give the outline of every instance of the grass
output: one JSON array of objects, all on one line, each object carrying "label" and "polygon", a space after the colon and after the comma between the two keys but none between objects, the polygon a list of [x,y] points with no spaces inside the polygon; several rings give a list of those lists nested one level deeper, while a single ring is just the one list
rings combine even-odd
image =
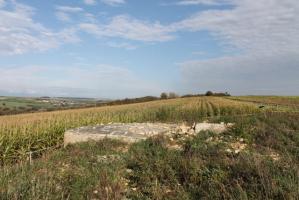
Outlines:
[{"label": "grass", "polygon": [[[120,142],[112,140],[79,144],[45,154],[31,165],[27,162],[4,166],[0,171],[0,199],[122,199],[126,198],[131,199],[255,199],[299,199],[299,113],[261,113],[254,116],[233,117],[226,116],[217,120],[234,122],[236,126],[222,134],[217,134],[210,132],[203,132],[191,137],[180,138],[181,150],[169,149],[170,137],[160,136],[136,143],[130,146]],[[234,151],[235,144],[243,144],[247,147],[239,152]]]},{"label": "grass", "polygon": [[0,115],[8,115],[25,113],[29,113],[46,111],[50,111],[68,109],[80,108],[89,107],[93,107],[97,101],[93,99],[73,98],[44,98],[46,99],[40,98],[18,97],[0,97]]},{"label": "grass", "polygon": [[119,153],[119,149],[125,145],[117,141],[107,140],[97,143],[87,143],[71,147],[44,155],[40,160],[31,165],[25,164],[17,165],[13,167],[5,167],[1,169],[0,182],[0,199],[80,199],[85,198],[87,199],[96,198],[100,195],[102,199],[120,199],[124,190],[124,186],[122,182],[121,178],[124,173],[124,163],[120,160],[113,162],[99,162],[98,157],[103,155]]},{"label": "grass", "polygon": [[278,106],[290,109],[299,111],[299,97],[297,96],[241,96],[239,97],[229,97],[229,99],[231,99],[245,102],[249,102],[266,105],[271,106]]},{"label": "grass", "polygon": [[82,126],[113,122],[153,122],[157,121],[166,122],[196,122],[204,119],[207,117],[215,117],[235,115],[255,113],[262,112],[255,103],[239,102],[233,100],[215,97],[198,97],[192,98],[165,100],[152,102],[126,105],[72,110],[49,112],[29,114],[25,114],[8,116],[0,116],[0,165],[4,165],[13,162],[18,162],[27,158],[29,151],[35,151],[62,144],[63,140],[63,133],[68,129]]},{"label": "grass", "polygon": [[[220,136],[214,133],[204,132],[186,141],[181,152],[167,149],[163,141],[159,140],[150,140],[134,145],[130,151],[129,167],[135,172],[130,176],[132,186],[139,188],[131,193],[130,197],[134,199],[297,199],[299,195],[298,186],[299,188],[299,150],[298,125],[292,126],[299,123],[299,116],[279,115],[279,114],[256,117],[248,117],[241,119],[237,119],[235,128]],[[247,145],[247,149],[236,154],[227,151],[234,143],[239,142],[240,138],[244,138]],[[279,157],[277,161],[273,156],[274,152]],[[212,142],[209,138],[213,138]]]},{"label": "grass", "polygon": [[4,108],[15,109],[36,107],[37,108],[49,108],[54,106],[49,103],[40,102],[36,99],[32,98],[12,97],[2,97],[4,98],[0,99],[0,108]]}]

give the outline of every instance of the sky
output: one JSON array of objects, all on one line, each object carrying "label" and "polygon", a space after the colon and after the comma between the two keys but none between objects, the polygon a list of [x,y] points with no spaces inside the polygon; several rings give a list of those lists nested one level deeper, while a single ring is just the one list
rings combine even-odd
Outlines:
[{"label": "sky", "polygon": [[299,95],[299,0],[293,0],[99,0],[46,0],[0,0],[0,95],[35,96],[61,96],[111,98],[135,97],[150,95],[158,96],[162,92],[175,92],[179,94],[202,93],[208,90],[223,92],[227,91],[234,95]]}]

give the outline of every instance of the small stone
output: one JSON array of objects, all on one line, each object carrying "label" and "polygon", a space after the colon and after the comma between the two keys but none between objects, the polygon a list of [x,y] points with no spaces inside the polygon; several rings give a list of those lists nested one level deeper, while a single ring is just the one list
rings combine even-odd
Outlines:
[{"label": "small stone", "polygon": [[233,150],[229,149],[224,150],[229,153],[232,153],[232,151]]},{"label": "small stone", "polygon": [[194,129],[190,129],[188,132],[188,134],[193,135],[195,134],[195,130]]},{"label": "small stone", "polygon": [[168,189],[164,192],[169,193],[173,192],[169,189]]},{"label": "small stone", "polygon": [[204,122],[205,123],[200,123],[196,124],[195,128],[195,132],[198,133],[202,131],[209,131],[207,130],[217,133],[221,133],[227,130],[228,126],[223,123],[218,124],[214,123],[210,123]]},{"label": "small stone", "polygon": [[246,148],[247,145],[243,143],[237,142],[233,143],[230,144],[230,145],[232,149],[233,149],[236,154],[242,151]]},{"label": "small stone", "polygon": [[183,133],[187,133],[190,128],[191,127],[189,127],[184,124],[180,126],[180,128],[182,132]]},{"label": "small stone", "polygon": [[278,153],[272,152],[271,152],[269,156],[275,161],[278,161],[280,159],[280,155]]},{"label": "small stone", "polygon": [[168,148],[174,150],[178,150],[178,151],[182,150],[182,146],[177,144],[173,145],[168,146]]}]

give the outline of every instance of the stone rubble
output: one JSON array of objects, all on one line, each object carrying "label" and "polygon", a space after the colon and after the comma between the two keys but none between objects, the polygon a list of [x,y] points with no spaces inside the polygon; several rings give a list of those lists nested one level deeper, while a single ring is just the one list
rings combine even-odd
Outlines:
[{"label": "stone rubble", "polygon": [[230,151],[235,152],[233,153],[237,154],[242,151],[247,147],[247,144],[246,144],[242,142],[234,142],[236,143],[232,143],[230,144],[231,148]]},{"label": "stone rubble", "polygon": [[217,133],[221,133],[227,130],[227,128],[232,127],[233,125],[232,123],[224,124],[223,122],[219,124],[213,123],[203,122],[205,123],[199,123],[195,125],[195,132],[198,133],[202,131],[209,131]]},{"label": "stone rubble", "polygon": [[[90,140],[98,141],[106,138],[123,140],[124,142],[131,143],[146,139],[153,136],[161,134],[171,136],[171,138],[182,138],[182,140],[187,136],[191,136],[202,131],[212,131],[216,133],[220,133],[225,131],[229,128],[233,126],[233,124],[226,124],[222,123],[220,124],[204,122],[202,123],[198,123],[191,126],[184,124],[177,124],[155,123],[110,123],[106,125],[101,124],[101,125],[82,127],[76,129],[68,130],[64,135],[64,146],[71,144],[82,142],[86,142]],[[174,148],[178,148],[176,145]]]}]

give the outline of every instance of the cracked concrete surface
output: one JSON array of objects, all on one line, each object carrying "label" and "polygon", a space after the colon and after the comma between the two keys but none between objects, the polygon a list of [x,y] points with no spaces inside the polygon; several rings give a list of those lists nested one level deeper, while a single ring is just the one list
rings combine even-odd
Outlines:
[{"label": "cracked concrete surface", "polygon": [[80,142],[85,142],[91,140],[97,141],[105,138],[118,139],[122,140],[126,142],[131,143],[143,140],[149,137],[161,134],[171,135],[172,134],[179,134],[192,135],[201,131],[205,131],[209,130],[218,133],[225,131],[229,127],[233,125],[221,123],[222,124],[216,124],[204,122],[205,123],[200,123],[189,126],[182,124],[151,123],[114,123],[105,125],[101,125],[82,127],[75,129],[69,130],[65,133],[64,138],[64,145],[72,144]]}]

